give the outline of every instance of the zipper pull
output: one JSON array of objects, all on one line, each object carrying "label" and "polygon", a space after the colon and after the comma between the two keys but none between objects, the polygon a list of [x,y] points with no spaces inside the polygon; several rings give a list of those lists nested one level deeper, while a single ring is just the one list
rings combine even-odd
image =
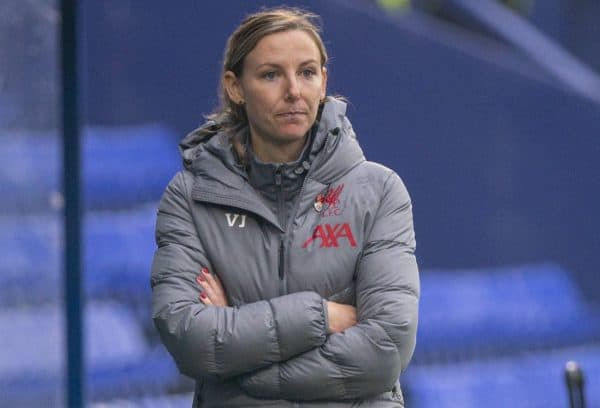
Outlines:
[{"label": "zipper pull", "polygon": [[282,179],[281,170],[278,168],[275,173],[275,183],[278,187],[279,186],[282,184]]}]

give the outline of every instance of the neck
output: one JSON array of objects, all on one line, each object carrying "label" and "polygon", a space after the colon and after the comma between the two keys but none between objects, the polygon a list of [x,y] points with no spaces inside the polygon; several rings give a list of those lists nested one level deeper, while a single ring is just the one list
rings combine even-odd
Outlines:
[{"label": "neck", "polygon": [[287,163],[296,161],[302,152],[307,139],[307,135],[301,140],[285,143],[285,142],[274,144],[276,143],[268,143],[257,137],[251,136],[252,149],[256,157],[261,161],[265,163]]}]

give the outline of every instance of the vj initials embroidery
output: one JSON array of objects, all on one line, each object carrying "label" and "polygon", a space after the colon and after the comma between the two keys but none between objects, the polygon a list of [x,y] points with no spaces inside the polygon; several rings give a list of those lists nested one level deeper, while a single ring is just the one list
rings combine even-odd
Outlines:
[{"label": "vj initials embroidery", "polygon": [[242,215],[235,213],[237,214],[226,213],[225,215],[227,219],[227,222],[229,227],[233,227],[235,226],[238,219],[239,217],[240,221],[237,226],[240,228],[244,228],[245,226],[246,219],[246,215]]}]

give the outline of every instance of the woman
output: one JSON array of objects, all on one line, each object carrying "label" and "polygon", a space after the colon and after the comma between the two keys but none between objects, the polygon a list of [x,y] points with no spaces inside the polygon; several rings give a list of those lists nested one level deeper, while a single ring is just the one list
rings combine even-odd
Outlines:
[{"label": "woman", "polygon": [[346,103],[326,95],[327,55],[312,14],[293,9],[273,9],[250,15],[229,38],[225,54],[221,88],[222,105],[206,124],[186,137],[180,146],[186,168],[174,177],[161,200],[157,222],[157,248],[152,269],[153,317],[160,336],[182,373],[196,380],[194,407],[368,406],[395,407],[403,405],[398,379],[410,360],[415,344],[419,290],[410,198],[399,177],[389,169],[365,160],[345,113]]}]

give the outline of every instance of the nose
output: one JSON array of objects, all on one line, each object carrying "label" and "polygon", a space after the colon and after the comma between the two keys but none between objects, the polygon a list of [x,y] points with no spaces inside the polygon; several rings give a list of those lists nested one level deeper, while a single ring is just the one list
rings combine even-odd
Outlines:
[{"label": "nose", "polygon": [[298,100],[296,99],[300,98],[301,93],[300,86],[299,82],[295,75],[290,75],[288,80],[287,83],[286,95],[286,100],[293,101]]}]

